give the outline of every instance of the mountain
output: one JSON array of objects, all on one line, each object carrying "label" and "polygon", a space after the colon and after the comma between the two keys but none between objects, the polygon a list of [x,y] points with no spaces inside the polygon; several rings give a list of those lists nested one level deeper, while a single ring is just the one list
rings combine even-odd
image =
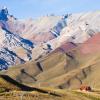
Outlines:
[{"label": "mountain", "polygon": [[[9,14],[7,8],[2,8],[0,11],[0,28],[1,32],[0,32],[2,39],[1,37],[0,46],[1,51],[0,55],[1,61],[0,66],[0,70],[7,69],[8,69],[8,67],[13,65],[25,63],[27,61],[32,60],[32,51],[35,46],[39,45],[48,41],[55,38],[60,35],[61,30],[66,26],[66,18],[62,18],[58,16],[57,17],[55,16],[43,17],[36,20],[28,19],[30,20],[19,20],[12,15]],[[46,49],[45,51],[47,51]]]},{"label": "mountain", "polygon": [[20,20],[9,14],[8,9],[5,7],[0,10],[0,23],[1,29],[0,27],[1,32],[0,33],[2,38],[1,39],[0,43],[1,55],[0,54],[1,62],[0,69],[8,69],[9,66],[25,63],[27,61],[32,60],[36,60],[50,53],[65,43],[70,42],[74,44],[81,43],[83,43],[97,33],[99,33],[100,29],[99,28],[100,25],[98,24],[100,20],[99,19],[100,12],[99,11],[95,12],[82,13],[76,14],[68,14],[61,16],[53,16],[55,15],[46,16],[36,19]]},{"label": "mountain", "polygon": [[25,50],[26,54],[25,54],[27,58],[26,59],[30,60],[31,58],[31,50],[34,46],[34,45],[30,40],[22,38],[21,36],[16,33],[11,32],[11,31],[10,29],[7,21],[9,20],[8,16],[10,16],[8,13],[8,11],[6,7],[5,9],[1,9],[0,12],[0,17],[1,15],[0,19],[0,23],[1,29],[0,27],[1,32],[0,32],[2,39],[1,37],[0,46],[0,70],[5,69],[9,68],[7,67],[10,66],[17,64],[21,63],[20,64],[25,62],[26,60],[22,58],[14,51],[16,48],[20,48],[24,50]]},{"label": "mountain", "polygon": [[[5,100],[5,94],[8,94],[9,99],[19,99],[17,98],[11,97],[12,93],[16,90],[16,94],[23,94],[25,91],[25,99],[30,98],[36,97],[42,100],[55,100],[66,100],[67,96],[69,100],[89,100],[100,99],[100,81],[99,83],[100,77],[99,73],[100,71],[100,28],[100,11],[72,14],[66,14],[62,16],[49,15],[45,16],[35,19],[29,18],[31,19],[24,19],[22,20],[18,19],[12,15],[10,15],[7,8],[3,7],[0,11],[0,68],[0,96]],[[80,86],[85,84],[92,87],[92,91],[84,92],[79,90]],[[66,90],[60,90],[64,88]]]}]

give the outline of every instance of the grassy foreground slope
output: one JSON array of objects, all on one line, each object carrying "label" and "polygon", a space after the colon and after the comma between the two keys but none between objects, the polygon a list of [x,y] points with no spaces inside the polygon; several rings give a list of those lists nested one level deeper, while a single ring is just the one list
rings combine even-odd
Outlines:
[{"label": "grassy foreground slope", "polygon": [[[11,78],[5,75],[0,75],[0,100],[100,100],[100,90],[94,90],[91,92],[86,92],[82,91],[84,92],[77,90],[64,90],[52,88],[47,88],[49,87],[43,88],[44,87],[39,88],[35,87],[31,87],[21,84],[17,82]],[[8,81],[6,80],[9,79]]]}]

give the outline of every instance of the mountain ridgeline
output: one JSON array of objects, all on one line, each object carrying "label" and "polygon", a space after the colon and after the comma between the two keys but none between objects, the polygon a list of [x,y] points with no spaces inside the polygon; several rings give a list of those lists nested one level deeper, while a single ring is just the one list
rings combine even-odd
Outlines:
[{"label": "mountain ridgeline", "polygon": [[[56,21],[54,22],[48,23],[48,26],[50,26],[50,29],[47,29],[48,35],[51,35],[46,37],[48,38],[45,41],[45,33],[47,32],[42,32],[42,27],[38,26],[37,27],[38,33],[35,34],[34,31],[32,32],[33,29],[32,29],[31,29],[33,25],[33,28],[34,28],[33,24],[39,24],[38,20],[36,23],[33,19],[32,21],[34,22],[32,23],[26,21],[31,21],[29,20],[23,21],[19,20],[12,15],[9,14],[7,8],[2,8],[0,11],[0,33],[1,37],[0,46],[0,70],[7,69],[11,66],[13,65],[22,64],[26,62],[27,61],[32,60],[32,50],[39,44],[44,44],[42,43],[46,42],[45,45],[47,45],[44,50],[46,52],[50,51],[50,44],[47,43],[48,41],[57,37],[60,36],[60,33],[63,28],[67,25],[66,21],[66,17],[58,17]],[[51,19],[55,20],[55,18],[56,18],[55,16],[51,16],[51,17],[49,20],[49,17],[40,19],[40,24],[43,20],[47,19],[48,22]],[[42,35],[44,39],[43,40],[41,39],[39,43],[38,38],[39,37]],[[35,39],[31,39],[33,36],[37,38],[37,40]],[[28,33],[28,37],[27,37],[23,35],[27,35]],[[43,30],[44,28],[45,30],[45,26],[43,26]],[[40,28],[40,31],[39,30],[38,28]],[[32,31],[31,32],[31,33],[28,32]],[[40,32],[41,32],[41,34],[39,33]],[[30,26],[31,24],[31,28]],[[27,28],[28,26],[28,30]],[[35,35],[37,34],[37,36]],[[49,48],[48,46],[49,44]],[[36,60],[36,57],[35,58]]]}]

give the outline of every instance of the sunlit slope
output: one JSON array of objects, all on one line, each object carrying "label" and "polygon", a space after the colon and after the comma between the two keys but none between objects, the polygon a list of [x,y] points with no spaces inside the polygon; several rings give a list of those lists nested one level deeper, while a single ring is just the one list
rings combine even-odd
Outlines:
[{"label": "sunlit slope", "polygon": [[81,54],[77,51],[73,50],[69,53],[73,55],[73,57],[69,56],[68,53],[64,53],[60,51],[55,52],[49,55],[43,59],[39,60],[39,62],[35,62],[31,61],[32,62],[28,62],[25,64],[21,65],[11,68],[7,71],[1,72],[1,74],[5,74],[8,75],[18,81],[22,83],[29,84],[31,85],[44,87],[47,86],[53,87],[66,88],[79,88],[79,84],[80,86],[82,83],[90,85],[95,88],[97,87],[100,88],[99,80],[100,78],[99,71],[100,73],[100,67],[99,69],[100,61],[100,53],[98,52],[94,53],[96,54],[80,55]]},{"label": "sunlit slope", "polygon": [[84,92],[77,90],[63,90],[51,88],[46,87],[48,88],[39,87],[41,88],[37,87],[29,87],[29,86],[18,83],[18,82],[6,75],[0,75],[0,99],[3,100],[20,100],[18,99],[29,100],[33,99],[36,100],[74,100],[72,99],[77,100],[100,100],[100,94],[99,96],[100,90],[94,90],[91,92]]}]

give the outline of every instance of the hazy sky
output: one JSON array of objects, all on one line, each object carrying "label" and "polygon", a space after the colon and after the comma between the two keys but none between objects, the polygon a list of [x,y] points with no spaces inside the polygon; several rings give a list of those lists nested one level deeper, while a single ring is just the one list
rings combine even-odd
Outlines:
[{"label": "hazy sky", "polygon": [[15,17],[20,18],[28,18],[30,17],[35,18],[40,16],[49,14],[62,15],[68,13],[84,12],[91,11],[100,10],[100,0],[0,0],[0,6],[4,6],[3,5],[7,6],[7,7],[9,10],[10,14],[13,14]]}]

